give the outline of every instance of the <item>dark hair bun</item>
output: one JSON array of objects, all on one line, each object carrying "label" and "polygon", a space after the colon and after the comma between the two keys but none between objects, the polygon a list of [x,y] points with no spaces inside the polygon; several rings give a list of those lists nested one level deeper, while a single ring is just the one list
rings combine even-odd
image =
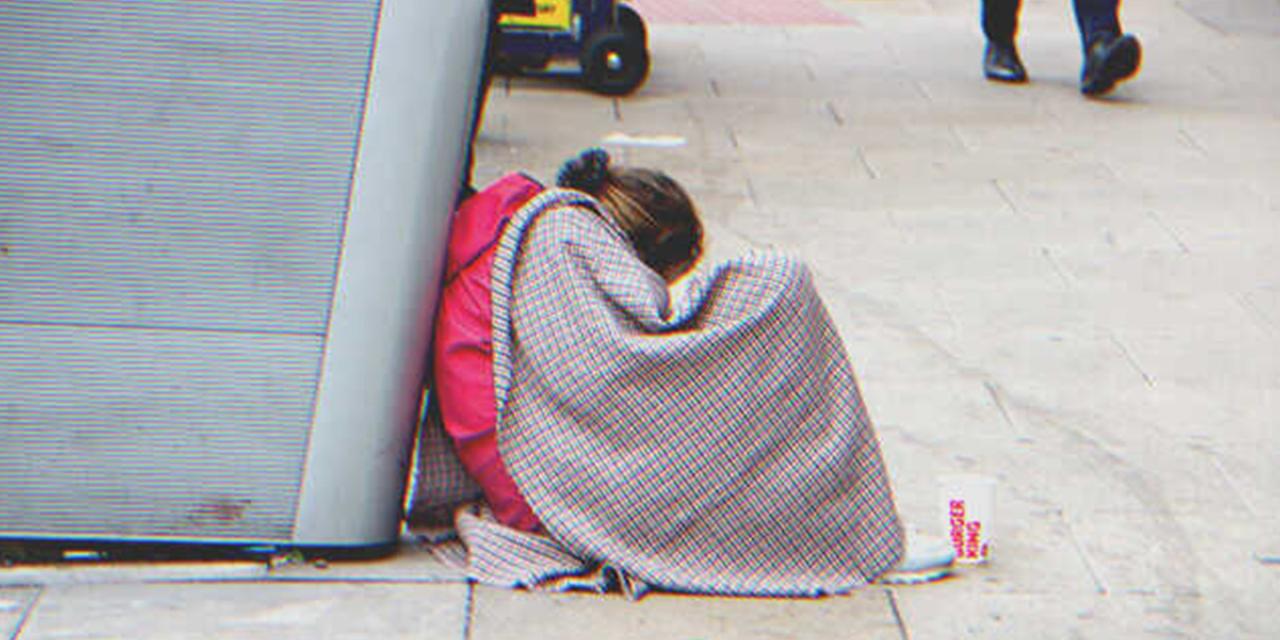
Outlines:
[{"label": "dark hair bun", "polygon": [[596,194],[603,185],[607,176],[610,159],[608,154],[605,150],[598,148],[592,148],[582,152],[577,156],[565,162],[560,169],[557,178],[557,185],[582,191],[591,194]]}]

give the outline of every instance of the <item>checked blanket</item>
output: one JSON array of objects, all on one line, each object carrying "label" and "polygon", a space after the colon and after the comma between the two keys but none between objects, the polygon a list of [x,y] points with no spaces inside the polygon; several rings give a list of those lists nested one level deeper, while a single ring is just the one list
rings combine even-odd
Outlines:
[{"label": "checked blanket", "polygon": [[468,547],[474,579],[529,586],[590,570],[650,588],[727,595],[824,595],[859,588],[893,566],[902,554],[902,532],[878,444],[844,348],[805,267],[777,254],[754,254],[700,269],[677,296],[636,255],[620,228],[596,213],[597,202],[579,192],[551,189],[518,211],[504,232],[495,259],[492,287],[494,368],[499,449],[510,473],[550,535],[504,534],[469,512],[460,516],[457,529]]}]

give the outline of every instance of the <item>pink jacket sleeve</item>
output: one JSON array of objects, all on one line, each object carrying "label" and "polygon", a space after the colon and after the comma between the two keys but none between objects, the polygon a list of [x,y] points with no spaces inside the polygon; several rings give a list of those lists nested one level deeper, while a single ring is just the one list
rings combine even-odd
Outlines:
[{"label": "pink jacket sleeve", "polygon": [[452,216],[446,256],[446,276],[436,315],[433,355],[434,397],[439,404],[443,425],[454,444],[463,466],[478,483],[497,519],[510,527],[533,532],[542,527],[508,473],[497,451],[492,360],[490,282],[494,250],[511,215],[543,189],[539,183],[524,174],[512,173],[466,200]]}]

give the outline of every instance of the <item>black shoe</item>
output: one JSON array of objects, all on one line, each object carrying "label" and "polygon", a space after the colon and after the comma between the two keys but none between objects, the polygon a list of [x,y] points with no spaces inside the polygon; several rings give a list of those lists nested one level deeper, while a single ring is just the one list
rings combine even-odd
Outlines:
[{"label": "black shoe", "polygon": [[1016,48],[1012,43],[1004,44],[988,41],[984,55],[983,70],[986,78],[1001,82],[1020,83],[1027,81],[1027,74],[1019,58]]},{"label": "black shoe", "polygon": [[1134,75],[1139,68],[1141,61],[1141,47],[1137,38],[1132,35],[1117,36],[1113,34],[1106,34],[1097,38],[1087,47],[1081,79],[1081,90],[1085,95],[1094,96],[1102,95],[1113,89],[1115,84]]}]

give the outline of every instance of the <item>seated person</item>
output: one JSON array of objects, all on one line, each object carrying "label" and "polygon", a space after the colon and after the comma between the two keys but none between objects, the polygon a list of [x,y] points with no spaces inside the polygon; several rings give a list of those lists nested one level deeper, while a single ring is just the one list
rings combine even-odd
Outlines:
[{"label": "seated person", "polygon": [[[649,588],[727,595],[810,596],[846,592],[882,578],[895,567],[939,575],[952,561],[945,553],[923,564],[904,562],[904,538],[879,446],[842,343],[804,265],[774,252],[746,255],[691,271],[702,251],[702,228],[690,199],[674,181],[659,172],[613,166],[604,151],[591,150],[566,163],[553,190],[519,174],[507,176],[462,204],[453,223],[434,346],[434,390],[444,426],[465,467],[483,491],[488,510],[459,509],[454,525],[467,548],[472,579],[492,584],[580,589],[591,575],[636,596]],[[668,285],[687,273],[689,279],[676,292]]]},{"label": "seated person", "polygon": [[[509,218],[544,188],[525,174],[512,173],[465,201],[453,217],[447,251],[445,281],[437,315],[433,354],[433,378],[441,382],[434,392],[444,428],[454,443],[463,466],[480,487],[498,522],[525,531],[539,531],[540,524],[506,471],[497,448],[492,374],[490,276],[496,247]],[[607,153],[595,148],[564,164],[557,181],[560,186],[592,195],[601,203],[595,213],[608,216],[626,235],[641,260],[668,281],[673,281],[694,266],[701,252],[702,227],[689,197],[672,179],[658,172],[645,169],[610,168]]]}]

